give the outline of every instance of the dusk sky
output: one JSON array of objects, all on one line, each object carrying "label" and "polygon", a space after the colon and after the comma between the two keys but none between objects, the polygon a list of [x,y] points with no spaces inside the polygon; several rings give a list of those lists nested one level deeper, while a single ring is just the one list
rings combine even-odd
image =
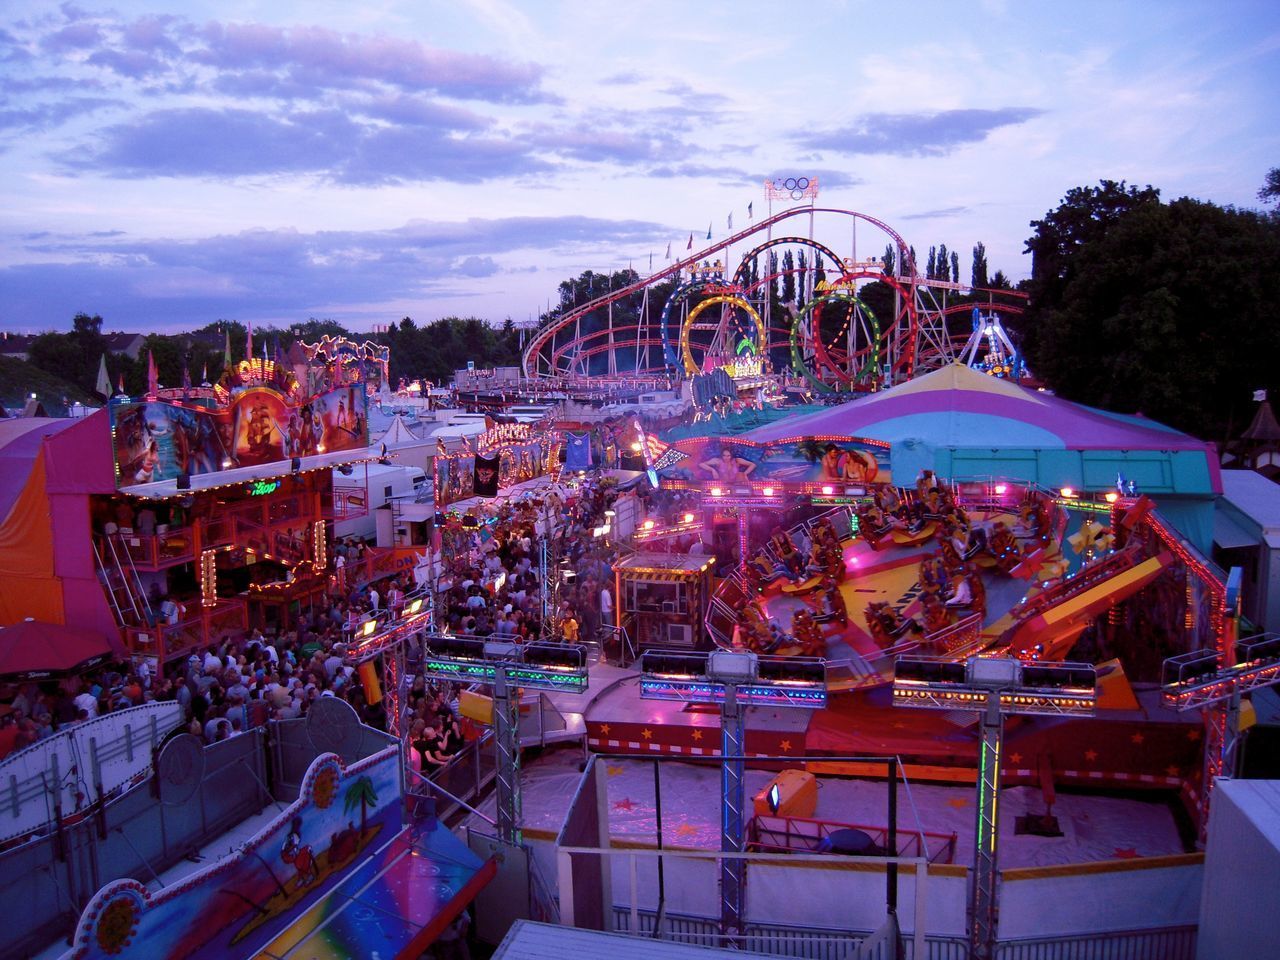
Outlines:
[{"label": "dusk sky", "polygon": [[[1280,5],[1275,2],[825,2],[427,2],[126,2],[102,6],[11,1],[0,7],[0,175],[0,330],[67,329],[76,311],[102,314],[107,329],[172,332],[227,318],[277,326],[320,316],[363,330],[410,315],[422,323],[448,314],[524,320],[542,311],[561,280],[587,270],[658,267],[707,235],[724,236],[729,213],[739,229],[764,212],[763,178],[802,174],[820,178],[820,205],[857,210],[892,224],[921,255],[939,241],[960,252],[964,279],[974,242],[985,241],[991,269],[1025,277],[1028,222],[1055,207],[1067,189],[1107,178],[1155,185],[1162,193],[1251,208],[1268,169],[1280,165]],[[883,250],[883,236],[858,235],[861,254]]]}]

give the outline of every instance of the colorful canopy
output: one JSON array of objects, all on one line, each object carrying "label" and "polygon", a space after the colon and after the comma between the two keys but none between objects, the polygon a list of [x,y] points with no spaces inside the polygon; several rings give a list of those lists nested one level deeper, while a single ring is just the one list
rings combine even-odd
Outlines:
[{"label": "colorful canopy", "polygon": [[892,475],[907,483],[925,467],[955,481],[999,477],[1034,482],[1050,489],[1102,490],[1114,487],[1118,475],[1135,482],[1140,492],[1208,497],[1221,490],[1213,446],[1153,421],[1094,409],[953,364],[887,390],[815,413],[772,423],[744,434],[743,439],[764,443],[810,438],[838,440],[861,436],[890,442]]},{"label": "colorful canopy", "polygon": [[124,651],[117,638],[110,638],[100,632],[27,619],[12,626],[0,628],[0,679],[10,681],[64,677],[91,668],[115,656],[124,656]]}]

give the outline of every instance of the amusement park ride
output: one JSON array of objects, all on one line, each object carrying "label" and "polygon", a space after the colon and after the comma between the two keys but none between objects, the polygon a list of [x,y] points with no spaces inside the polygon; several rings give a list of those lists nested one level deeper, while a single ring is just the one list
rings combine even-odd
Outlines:
[{"label": "amusement park ride", "polygon": [[[804,205],[781,210],[644,278],[552,316],[527,340],[522,361],[526,377],[569,383],[588,377],[656,375],[688,379],[756,356],[765,367],[791,370],[814,393],[874,391],[959,359],[996,375],[1017,378],[1026,373],[1001,325],[1001,315],[1021,314],[1026,295],[1018,291],[970,289],[967,285],[919,276],[912,248],[885,222],[855,211]],[[894,252],[893,264],[857,256],[859,226],[879,231]],[[975,320],[973,336],[954,333],[954,319],[973,311],[972,300],[948,306],[947,294],[961,292],[984,296],[982,321]],[[846,256],[814,238],[815,221],[851,235]],[[873,308],[864,293],[872,282],[888,289],[890,308]],[[614,321],[614,306],[632,297],[639,300],[638,314]],[[774,235],[797,217],[808,217],[808,235]],[[797,294],[780,307],[772,292],[780,281]]]}]

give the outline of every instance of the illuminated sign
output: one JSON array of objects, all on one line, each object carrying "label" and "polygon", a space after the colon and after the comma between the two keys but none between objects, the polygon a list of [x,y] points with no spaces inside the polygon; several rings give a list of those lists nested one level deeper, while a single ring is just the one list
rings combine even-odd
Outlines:
[{"label": "illuminated sign", "polygon": [[760,377],[763,371],[763,358],[757,354],[748,356],[742,356],[725,364],[724,368],[730,377],[736,378]]},{"label": "illuminated sign", "polygon": [[513,443],[527,442],[532,436],[532,429],[529,423],[507,423],[505,424],[498,424],[480,434],[478,438],[477,446],[481,448],[491,448]]},{"label": "illuminated sign", "polygon": [[263,496],[272,494],[280,488],[282,483],[281,479],[275,479],[271,480],[255,480],[250,483],[247,491],[249,496]]}]

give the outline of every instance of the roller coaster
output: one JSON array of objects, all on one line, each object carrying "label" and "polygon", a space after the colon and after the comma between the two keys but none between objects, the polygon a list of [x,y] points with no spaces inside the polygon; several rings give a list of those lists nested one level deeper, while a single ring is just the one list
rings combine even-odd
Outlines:
[{"label": "roller coaster", "polygon": [[[983,330],[1000,329],[1001,316],[1021,314],[1026,297],[1020,291],[983,289],[920,276],[912,249],[898,232],[880,219],[855,211],[804,204],[768,216],[649,275],[580,304],[567,304],[541,324],[525,346],[522,360],[525,376],[554,381],[657,375],[676,380],[710,372],[748,356],[760,357],[762,366],[802,378],[813,393],[871,392],[959,359],[1001,376],[1011,371],[1002,354],[994,364],[989,353],[1008,342],[994,337],[974,338],[965,320],[980,306]],[[893,263],[856,257],[859,226],[877,231],[895,253]],[[848,231],[850,253],[844,256],[813,237],[819,219],[826,232]],[[797,218],[808,217],[806,236],[781,232]],[[726,262],[746,245],[732,270]]]}]

